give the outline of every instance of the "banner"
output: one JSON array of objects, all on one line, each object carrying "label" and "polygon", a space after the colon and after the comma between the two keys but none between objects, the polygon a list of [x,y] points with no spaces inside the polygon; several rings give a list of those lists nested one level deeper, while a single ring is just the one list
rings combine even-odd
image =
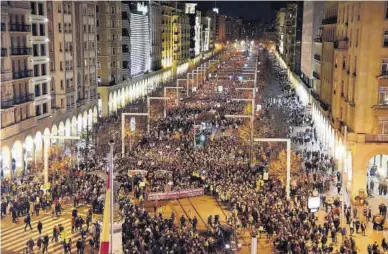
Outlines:
[{"label": "banner", "polygon": [[182,198],[199,196],[204,195],[204,189],[202,188],[196,188],[198,189],[186,190],[178,191],[174,191],[166,193],[165,192],[149,193],[148,194],[147,200],[149,201],[158,200],[175,199]]}]

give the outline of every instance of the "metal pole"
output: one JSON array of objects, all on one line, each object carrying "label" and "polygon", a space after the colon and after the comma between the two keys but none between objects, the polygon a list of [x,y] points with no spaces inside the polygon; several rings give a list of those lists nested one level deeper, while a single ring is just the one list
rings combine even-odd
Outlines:
[{"label": "metal pole", "polygon": [[44,183],[47,184],[48,182],[48,164],[49,150],[48,146],[50,141],[49,137],[46,137],[45,135],[44,140]]},{"label": "metal pole", "polygon": [[150,99],[151,98],[147,97],[147,115],[148,113],[147,122],[147,134],[151,133],[150,132]]},{"label": "metal pole", "polygon": [[125,115],[126,114],[122,113],[122,119],[121,134],[122,149],[121,154],[122,152],[122,157],[124,157],[125,151],[125,142],[124,144],[125,136],[125,130],[124,132],[125,124]]},{"label": "metal pole", "polygon": [[[254,118],[252,114],[250,121],[250,130],[251,128],[250,133],[250,166],[252,169],[253,161],[253,136]],[[253,113],[253,110],[252,111]]]},{"label": "metal pole", "polygon": [[110,242],[109,248],[110,246],[110,253],[114,254],[113,253],[113,235],[114,231],[113,230],[113,226],[114,222],[113,217],[114,199],[113,201],[114,193],[113,179],[114,163],[113,161],[114,157],[113,155],[114,151],[114,147],[115,143],[114,140],[110,140],[109,142],[110,148],[110,173],[109,171],[110,176],[109,181],[110,179],[110,201],[111,199],[110,206],[110,225],[111,229]]},{"label": "metal pole", "polygon": [[[164,100],[164,111],[163,109],[164,118],[166,118],[166,112],[167,104],[167,100]],[[166,87],[164,87],[164,97],[166,97]]]},{"label": "metal pole", "polygon": [[[345,227],[344,226],[344,222],[345,218],[344,211],[345,195],[346,191],[346,182],[344,181],[345,177],[346,158],[347,146],[347,126],[344,126],[344,162],[342,162],[343,166],[342,167],[341,181],[342,185],[342,191],[341,189],[342,194],[341,211],[341,219],[340,217],[341,224],[341,228]],[[340,159],[341,161],[342,157],[342,155]],[[344,240],[343,237],[342,240]]]},{"label": "metal pole", "polygon": [[287,140],[287,167],[286,190],[286,197],[288,201],[290,198],[290,184],[291,172],[290,174],[291,168],[291,140]]}]

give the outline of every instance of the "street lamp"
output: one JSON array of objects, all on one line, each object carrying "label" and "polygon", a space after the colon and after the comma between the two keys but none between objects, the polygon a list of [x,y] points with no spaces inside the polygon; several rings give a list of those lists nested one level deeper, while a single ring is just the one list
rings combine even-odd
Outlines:
[{"label": "street lamp", "polygon": [[290,198],[290,183],[291,159],[291,139],[281,138],[255,138],[254,141],[257,142],[286,142],[287,144],[287,164],[286,183],[286,197],[288,201]]},{"label": "street lamp", "polygon": [[109,245],[110,249],[110,253],[113,253],[113,232],[114,234],[113,227],[114,223],[113,222],[113,212],[114,198],[113,200],[114,194],[113,196],[114,189],[113,182],[114,160],[113,162],[114,156],[114,147],[115,143],[114,140],[110,140],[109,142],[110,150],[110,168],[109,172],[110,176],[108,179],[110,187],[110,228],[111,234],[110,236],[111,244]]}]

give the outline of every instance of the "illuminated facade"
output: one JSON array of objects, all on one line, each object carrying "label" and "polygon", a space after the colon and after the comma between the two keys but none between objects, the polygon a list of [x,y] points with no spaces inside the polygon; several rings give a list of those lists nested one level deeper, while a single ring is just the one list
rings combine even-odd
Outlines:
[{"label": "illuminated facade", "polygon": [[173,62],[173,56],[174,50],[173,37],[173,27],[174,13],[175,9],[172,7],[163,3],[162,6],[162,65],[164,68],[172,66]]},{"label": "illuminated facade", "polygon": [[277,48],[278,52],[282,55],[284,54],[285,32],[285,18],[286,12],[285,8],[281,8],[277,13],[276,23],[277,37]]},{"label": "illuminated facade", "polygon": [[[2,91],[1,108],[1,149],[0,164],[5,177],[13,177],[20,174],[32,163],[41,163],[43,159],[43,151],[50,148],[51,144],[56,144],[57,140],[47,141],[43,136],[56,135],[78,135],[97,120],[97,109],[91,101],[95,99],[95,86],[82,82],[75,87],[76,79],[75,70],[70,62],[74,63],[78,53],[77,42],[72,39],[73,34],[78,32],[77,27],[68,23],[85,25],[76,18],[76,11],[88,7],[88,14],[78,16],[95,17],[95,4],[87,2],[77,4],[79,8],[74,8],[74,2],[59,2],[37,1],[29,2],[17,1],[3,2],[1,11],[2,15],[2,44],[1,87]],[[65,88],[65,80],[62,84],[56,77],[68,77],[73,74],[72,90]],[[79,105],[76,98],[83,98],[87,99],[85,106]],[[69,103],[65,105],[67,96],[63,94],[68,94],[74,98]],[[87,33],[83,36],[89,37],[91,35]],[[63,60],[62,71],[60,61]],[[59,27],[59,20],[63,21]],[[82,90],[75,90],[81,86]],[[44,167],[38,167],[38,171]],[[85,51],[89,52],[88,46]],[[79,36],[81,40],[85,37]]]},{"label": "illuminated facade", "polygon": [[151,52],[150,43],[150,28],[148,12],[148,6],[141,2],[131,2],[130,7],[130,70],[131,76],[135,76],[140,75],[150,70],[151,61],[150,57]]},{"label": "illuminated facade", "polygon": [[162,28],[161,23],[162,25],[162,7],[160,3],[159,2],[151,1],[150,12],[150,27],[151,35],[150,33],[151,39],[151,69],[152,71],[156,71],[162,68]]},{"label": "illuminated facade", "polygon": [[210,50],[210,46],[212,41],[211,38],[212,33],[211,32],[211,18],[209,17],[203,17],[201,18],[202,26],[202,39],[201,48],[201,52],[206,52]]}]

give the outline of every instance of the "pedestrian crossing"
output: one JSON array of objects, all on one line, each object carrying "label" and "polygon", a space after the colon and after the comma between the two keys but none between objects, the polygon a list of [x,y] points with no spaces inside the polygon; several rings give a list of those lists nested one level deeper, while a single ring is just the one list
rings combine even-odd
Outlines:
[{"label": "pedestrian crossing", "polygon": [[[6,229],[1,231],[1,253],[5,253],[9,252],[16,253],[24,253],[27,246],[27,241],[31,239],[34,240],[34,253],[39,253],[36,244],[37,240],[39,236],[43,237],[47,234],[50,240],[48,247],[48,253],[64,253],[63,248],[62,241],[61,237],[58,237],[58,243],[51,241],[52,235],[53,227],[60,224],[64,227],[64,231],[67,239],[72,238],[72,252],[76,254],[76,244],[77,240],[81,238],[80,230],[71,234],[71,218],[55,217],[48,216],[40,219],[43,224],[42,234],[40,236],[37,228],[37,224],[39,219],[31,220],[32,231],[28,226],[25,233],[24,229],[25,225],[24,225],[22,216],[20,219],[20,225],[12,228]],[[86,242],[91,238],[91,234],[87,234]],[[87,227],[84,224],[83,228]],[[43,245],[41,249],[42,251]]]}]

